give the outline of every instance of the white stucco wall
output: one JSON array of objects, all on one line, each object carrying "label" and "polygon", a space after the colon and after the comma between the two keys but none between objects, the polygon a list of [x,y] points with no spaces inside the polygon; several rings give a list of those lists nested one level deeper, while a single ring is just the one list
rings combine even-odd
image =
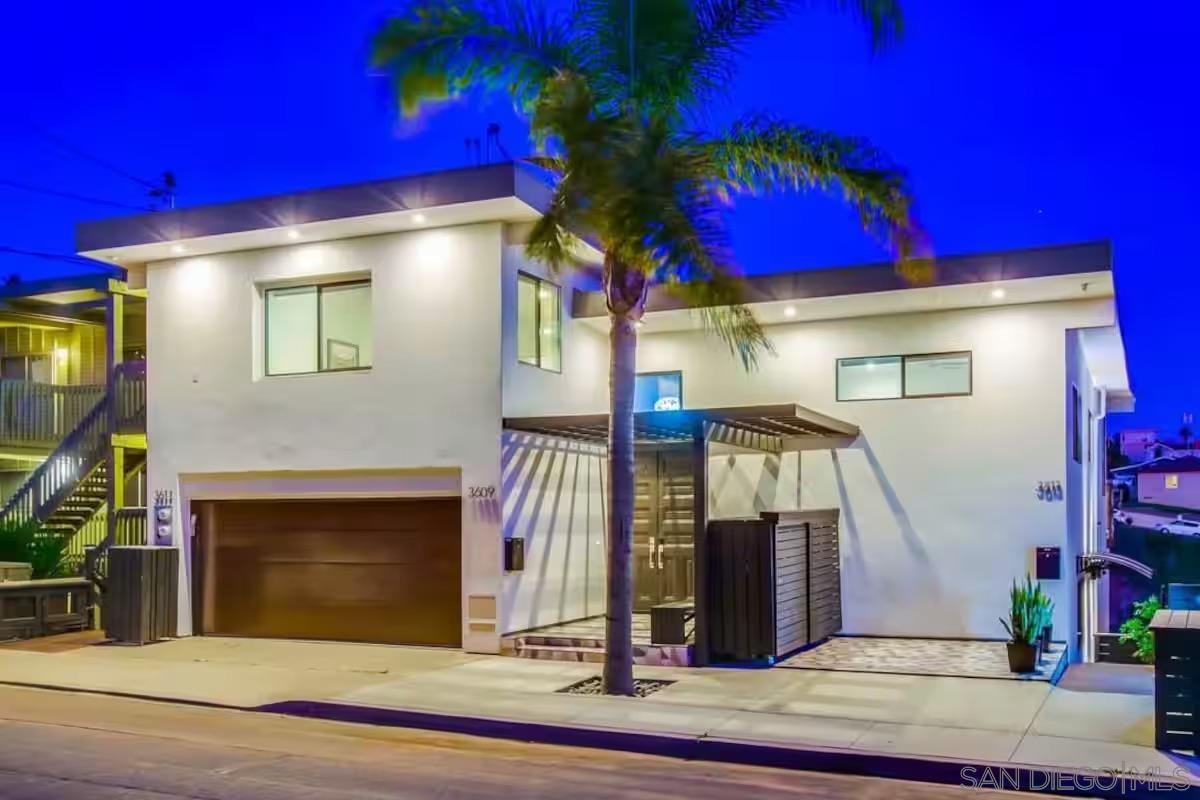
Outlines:
[{"label": "white stucco wall", "polygon": [[[501,331],[501,225],[482,224],[158,262],[148,268],[149,491],[173,490],[179,498],[175,542],[184,545],[189,485],[205,482],[204,475],[222,474],[221,482],[237,487],[237,474],[245,474],[247,487],[276,470],[325,476],[325,494],[356,493],[355,471],[378,469],[419,476],[422,467],[459,469],[459,487],[500,486]],[[373,366],[366,372],[279,377],[263,377],[261,288],[280,281],[369,274],[372,282]],[[463,608],[469,595],[499,596],[501,519],[498,501],[463,501]],[[469,625],[464,612],[463,642],[466,649],[487,652],[498,650],[498,633],[485,622]],[[184,633],[190,630],[189,580],[185,573],[180,601]],[[297,494],[322,491],[318,483]]]},{"label": "white stucco wall", "polygon": [[792,511],[800,509],[801,494],[799,480],[800,452],[771,453],[749,450],[712,441],[709,446],[708,469],[708,519],[756,517],[763,511]]},{"label": "white stucco wall", "polygon": [[[778,355],[766,358],[757,372],[748,375],[718,342],[700,332],[643,333],[638,351],[638,371],[682,370],[686,407],[715,407],[793,401],[860,426],[864,434],[847,449],[803,452],[799,461],[802,508],[841,508],[845,631],[869,634],[1003,637],[997,618],[1006,611],[1009,583],[1034,568],[1034,547],[1053,544],[1064,548],[1064,580],[1046,586],[1055,598],[1057,630],[1074,629],[1072,565],[1065,557],[1079,546],[1068,542],[1068,500],[1044,502],[1034,496],[1039,481],[1067,482],[1065,392],[1067,329],[1113,324],[1114,314],[1110,299],[982,308],[778,325],[768,329]],[[971,396],[838,403],[835,396],[835,363],[838,358],[959,351],[973,351],[974,388]],[[729,481],[759,481],[743,471],[750,461],[715,477],[709,500],[722,513],[742,513],[747,498],[733,499]],[[530,393],[505,399],[506,407],[520,407],[528,414],[555,412],[558,404],[552,395]],[[592,389],[571,387],[578,394],[602,390],[606,372],[592,376]]]},{"label": "white stucco wall", "polygon": [[[574,287],[583,279],[569,268],[556,272],[526,256],[523,244],[527,226],[511,225],[505,228],[505,244],[502,257],[503,281],[503,412],[505,417],[517,417],[548,413],[559,414],[606,413],[608,408],[607,380],[609,364],[607,336],[588,326],[573,323],[571,306]],[[518,271],[548,280],[561,288],[563,326],[562,333],[562,371],[554,372],[516,361],[517,309],[516,292]]]},{"label": "white stucco wall", "polygon": [[523,433],[505,433],[502,456],[504,536],[524,539],[525,569],[505,574],[500,610],[502,634],[604,614],[605,606],[606,547],[605,516],[607,460],[603,446]]}]

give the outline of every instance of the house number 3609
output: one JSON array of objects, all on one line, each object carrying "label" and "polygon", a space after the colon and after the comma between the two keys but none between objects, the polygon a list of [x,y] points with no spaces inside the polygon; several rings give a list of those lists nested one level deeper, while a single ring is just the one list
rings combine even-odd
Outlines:
[{"label": "house number 3609", "polygon": [[491,499],[496,497],[497,492],[496,487],[492,485],[486,486],[472,486],[468,488],[470,499]]}]

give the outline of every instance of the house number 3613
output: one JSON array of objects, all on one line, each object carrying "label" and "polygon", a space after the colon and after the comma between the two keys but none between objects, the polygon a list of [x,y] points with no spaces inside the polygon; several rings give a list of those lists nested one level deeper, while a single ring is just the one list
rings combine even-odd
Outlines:
[{"label": "house number 3613", "polygon": [[486,486],[474,486],[468,487],[469,495],[469,499],[491,499],[496,497],[497,491],[494,485]]}]

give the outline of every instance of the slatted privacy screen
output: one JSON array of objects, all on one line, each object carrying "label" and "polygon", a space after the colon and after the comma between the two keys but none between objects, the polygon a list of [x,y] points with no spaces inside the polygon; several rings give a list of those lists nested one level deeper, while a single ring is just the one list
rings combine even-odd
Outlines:
[{"label": "slatted privacy screen", "polygon": [[841,588],[837,525],[837,510],[787,513],[764,513],[760,519],[720,520],[709,522],[707,540],[708,567],[707,598],[710,655],[713,661],[772,661],[838,632],[841,627]]},{"label": "slatted privacy screen", "polygon": [[1197,690],[1200,685],[1200,611],[1163,609],[1155,613],[1150,625],[1155,637],[1155,745],[1158,749],[1187,750],[1200,755],[1200,694]]}]

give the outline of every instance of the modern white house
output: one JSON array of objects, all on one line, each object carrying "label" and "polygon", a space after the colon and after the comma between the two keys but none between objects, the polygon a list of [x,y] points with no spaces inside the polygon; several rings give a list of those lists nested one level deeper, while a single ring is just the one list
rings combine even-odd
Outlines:
[{"label": "modern white house", "polygon": [[[127,268],[131,290],[146,289],[147,495],[170,508],[147,538],[181,550],[179,632],[336,639],[449,646],[483,654],[556,645],[522,633],[591,620],[604,613],[607,372],[607,319],[602,298],[574,274],[553,274],[524,256],[522,240],[549,194],[537,176],[505,164],[83,224],[77,232],[80,253]],[[1011,580],[1040,571],[1056,603],[1055,634],[1086,659],[1096,625],[1097,587],[1077,573],[1077,557],[1105,547],[1105,416],[1132,408],[1106,242],[939,259],[928,284],[908,286],[888,264],[773,274],[749,279],[749,298],[776,351],[751,373],[667,296],[651,295],[638,349],[639,506],[636,532],[636,611],[694,602],[696,662],[706,663],[714,564],[707,524],[769,512],[814,512],[836,529],[841,632],[914,637],[999,638]],[[600,254],[581,244],[580,256],[598,262]]]}]

